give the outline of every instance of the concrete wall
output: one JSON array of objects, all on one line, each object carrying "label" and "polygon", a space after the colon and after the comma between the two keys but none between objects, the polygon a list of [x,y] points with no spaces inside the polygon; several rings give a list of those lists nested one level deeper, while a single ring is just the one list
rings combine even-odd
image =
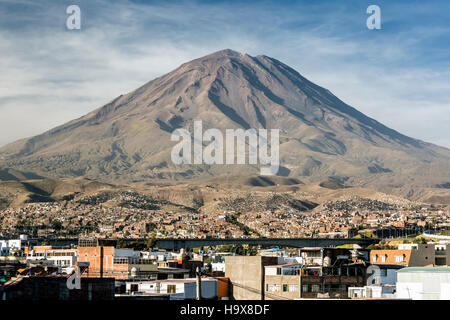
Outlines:
[{"label": "concrete wall", "polygon": [[432,264],[436,263],[435,262],[435,248],[434,244],[419,244],[417,249],[412,249],[411,252],[411,257],[408,266],[412,267],[417,266],[424,266]]},{"label": "concrete wall", "polygon": [[262,300],[264,297],[264,266],[277,264],[278,258],[276,257],[248,256],[232,256],[228,257],[225,257],[225,276],[230,279],[231,287],[231,298],[237,300]]}]

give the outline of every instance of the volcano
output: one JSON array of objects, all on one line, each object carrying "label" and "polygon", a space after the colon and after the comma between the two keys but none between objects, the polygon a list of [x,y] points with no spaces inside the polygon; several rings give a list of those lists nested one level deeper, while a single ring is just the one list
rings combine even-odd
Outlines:
[{"label": "volcano", "polygon": [[339,99],[328,90],[309,81],[293,69],[278,60],[262,55],[254,57],[247,54],[226,49],[186,63],[169,73],[149,82],[132,92],[119,96],[107,104],[82,117],[31,138],[20,140],[0,148],[0,167],[32,172],[45,177],[61,178],[82,176],[108,182],[135,182],[156,179],[182,180],[212,177],[222,175],[259,174],[259,166],[246,164],[234,165],[176,165],[171,162],[171,149],[176,143],[171,140],[171,133],[178,128],[192,129],[194,121],[202,120],[204,130],[210,128],[225,129],[279,129],[280,143],[280,175],[309,180],[329,179],[340,183],[363,185],[377,184],[395,187],[410,183],[428,185],[450,182],[450,150],[406,136],[368,117]]}]

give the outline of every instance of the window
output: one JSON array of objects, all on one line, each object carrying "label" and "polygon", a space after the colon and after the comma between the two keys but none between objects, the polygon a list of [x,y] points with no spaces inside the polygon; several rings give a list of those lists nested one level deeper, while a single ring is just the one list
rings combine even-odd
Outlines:
[{"label": "window", "polygon": [[308,292],[308,285],[302,285],[302,291],[304,292]]},{"label": "window", "polygon": [[380,276],[385,277],[387,276],[387,269],[380,269]]},{"label": "window", "polygon": [[373,256],[372,257],[372,262],[376,262],[377,260],[377,256],[375,255]]},{"label": "window", "polygon": [[384,255],[382,256],[381,257],[381,262],[386,262],[386,257],[388,256]]},{"label": "window", "polygon": [[176,293],[176,285],[167,285],[167,293]]},{"label": "window", "polygon": [[298,292],[299,290],[299,286],[297,285],[288,285],[288,291],[291,292]]},{"label": "window", "polygon": [[130,289],[131,293],[132,292],[138,291],[138,284],[131,284]]},{"label": "window", "polygon": [[270,292],[279,292],[280,290],[280,285],[278,284],[268,284],[267,287],[267,291]]},{"label": "window", "polygon": [[[297,292],[299,291],[299,287],[298,285],[290,284],[283,284],[283,292]],[[304,285],[303,288],[304,291],[302,292],[307,292],[308,286],[306,285]]]},{"label": "window", "polygon": [[320,291],[320,285],[312,285],[311,290],[311,292],[315,292],[316,293]]},{"label": "window", "polygon": [[399,263],[402,262],[403,262],[403,256],[395,256],[395,262]]}]

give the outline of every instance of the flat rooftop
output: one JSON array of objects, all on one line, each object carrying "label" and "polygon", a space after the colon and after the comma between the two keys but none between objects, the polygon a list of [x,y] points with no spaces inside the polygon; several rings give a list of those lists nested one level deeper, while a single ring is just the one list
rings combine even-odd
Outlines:
[{"label": "flat rooftop", "polygon": [[421,272],[426,273],[437,273],[435,272],[442,273],[450,273],[450,267],[405,267],[407,268],[403,268],[396,272],[406,273],[409,272],[417,273]]}]

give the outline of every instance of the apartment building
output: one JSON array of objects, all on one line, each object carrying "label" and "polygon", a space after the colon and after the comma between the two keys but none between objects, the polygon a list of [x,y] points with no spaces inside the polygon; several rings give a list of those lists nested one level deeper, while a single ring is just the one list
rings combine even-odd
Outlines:
[{"label": "apartment building", "polygon": [[53,265],[61,267],[74,267],[77,260],[78,253],[77,249],[56,249],[51,246],[34,246],[32,249],[26,248],[25,249],[26,258],[27,262],[50,261]]},{"label": "apartment building", "polygon": [[349,287],[355,287],[364,286],[367,279],[366,270],[368,266],[368,251],[364,250],[356,250],[341,248],[304,248],[299,251],[302,258],[303,265],[301,273],[301,298],[347,298]]},{"label": "apartment building", "polygon": [[280,264],[280,257],[249,256],[225,257],[225,275],[230,278],[232,298],[237,299],[262,300],[312,298],[347,298],[349,287],[364,286],[367,278],[366,273],[368,252],[337,248],[304,248],[299,250],[300,256],[294,258],[302,262]]},{"label": "apartment building", "polygon": [[17,251],[22,250],[28,238],[26,235],[20,235],[20,238],[18,239],[0,240],[0,256],[6,256],[10,255],[13,251]]},{"label": "apartment building", "polygon": [[117,279],[143,278],[152,279],[150,278],[157,279],[158,267],[152,260],[140,258],[140,253],[130,249],[118,249],[112,246],[97,246],[93,247],[87,246],[78,246],[78,261],[90,263],[86,273],[83,273],[83,277],[111,277]]},{"label": "apartment building", "polygon": [[265,266],[265,296],[266,300],[289,300],[301,298],[300,288],[301,290],[301,279],[300,275],[302,270],[301,265],[297,263],[288,264]]}]

